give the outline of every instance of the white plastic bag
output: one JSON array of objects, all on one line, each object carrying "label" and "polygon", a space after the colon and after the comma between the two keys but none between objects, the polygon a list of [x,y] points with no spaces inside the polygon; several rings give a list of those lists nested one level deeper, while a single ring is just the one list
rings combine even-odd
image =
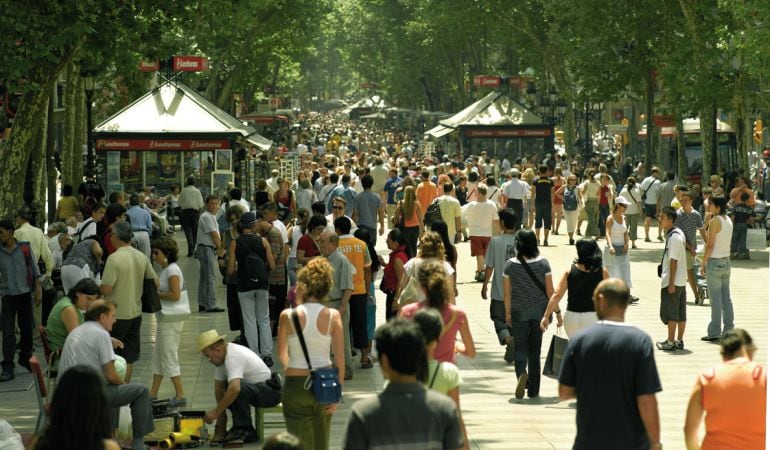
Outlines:
[{"label": "white plastic bag", "polygon": [[126,442],[130,443],[133,439],[132,432],[132,420],[130,406],[126,405],[119,408],[119,415],[117,431],[117,440],[122,443]]},{"label": "white plastic bag", "polygon": [[7,421],[0,419],[0,450],[24,450],[24,448],[21,437]]}]

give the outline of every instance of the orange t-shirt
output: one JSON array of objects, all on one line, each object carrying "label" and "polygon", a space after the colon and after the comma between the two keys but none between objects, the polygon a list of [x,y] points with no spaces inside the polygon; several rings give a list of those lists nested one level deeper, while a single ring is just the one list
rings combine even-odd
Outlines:
[{"label": "orange t-shirt", "polygon": [[717,367],[706,369],[700,374],[697,382],[702,386],[702,405],[706,414],[705,419],[706,435],[701,446],[702,450],[721,450],[728,449],[757,450],[765,448],[765,426],[767,374],[763,367],[744,358],[736,358]]},{"label": "orange t-shirt", "polygon": [[[418,227],[419,223],[418,208],[420,208],[420,204],[415,202],[413,209],[411,217],[407,217],[403,209],[401,212],[404,216],[404,227]],[[402,208],[403,208],[403,201],[401,204]]]},{"label": "orange t-shirt", "polygon": [[421,183],[417,186],[416,191],[416,197],[421,206],[423,211],[426,211],[428,206],[437,196],[436,185],[431,182],[426,183]]},{"label": "orange t-shirt", "polygon": [[365,267],[371,266],[371,260],[366,243],[350,235],[344,235],[339,238],[338,248],[345,257],[347,257],[354,269],[353,276],[353,288],[352,295],[366,294],[365,277],[364,271]]}]

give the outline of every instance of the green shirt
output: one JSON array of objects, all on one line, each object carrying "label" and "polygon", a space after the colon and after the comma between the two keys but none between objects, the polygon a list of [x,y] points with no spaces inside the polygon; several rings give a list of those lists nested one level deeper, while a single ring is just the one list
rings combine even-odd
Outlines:
[{"label": "green shirt", "polygon": [[55,352],[63,348],[64,343],[68,333],[64,323],[61,318],[62,313],[65,308],[70,307],[74,308],[78,317],[78,324],[84,323],[84,316],[73,304],[69,298],[65,296],[54,305],[47,320],[46,331],[51,350]]}]

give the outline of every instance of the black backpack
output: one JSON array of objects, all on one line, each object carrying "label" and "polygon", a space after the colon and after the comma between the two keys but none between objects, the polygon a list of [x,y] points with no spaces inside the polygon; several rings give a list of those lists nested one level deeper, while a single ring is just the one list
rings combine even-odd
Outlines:
[{"label": "black backpack", "polygon": [[430,226],[434,222],[439,221],[443,221],[440,209],[439,200],[437,197],[433,202],[429,204],[424,215],[424,225]]},{"label": "black backpack", "polygon": [[239,244],[244,244],[249,251],[245,260],[245,264],[238,266],[238,278],[242,280],[248,280],[255,287],[266,284],[268,275],[268,268],[266,263],[263,258],[259,256],[256,246],[262,244],[260,236],[251,235],[241,235],[237,240]]}]

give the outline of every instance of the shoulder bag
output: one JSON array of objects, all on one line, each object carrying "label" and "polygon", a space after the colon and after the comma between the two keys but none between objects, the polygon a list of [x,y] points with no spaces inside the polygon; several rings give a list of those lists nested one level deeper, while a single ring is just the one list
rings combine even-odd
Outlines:
[{"label": "shoulder bag", "polygon": [[299,339],[310,374],[306,380],[304,386],[305,390],[312,390],[314,397],[318,403],[325,404],[339,403],[342,395],[342,387],[339,381],[339,375],[337,369],[333,368],[326,368],[313,370],[310,361],[300,322],[297,314],[296,309],[292,309],[291,314],[295,331]]},{"label": "shoulder bag", "polygon": [[189,298],[187,290],[181,290],[180,297],[177,301],[167,300],[160,300],[162,308],[161,310],[161,314],[164,319],[176,320],[180,320],[191,314],[191,311],[189,302]]},{"label": "shoulder bag", "polygon": [[[541,290],[546,299],[546,308],[547,306],[547,302],[550,300],[547,293],[546,289],[544,285],[536,276],[529,265],[525,260],[522,255],[518,255],[517,258],[520,262],[535,285]],[[549,318],[549,323],[552,322],[552,314]]]},{"label": "shoulder bag", "polygon": [[143,289],[141,297],[142,311],[144,313],[154,313],[162,310],[162,308],[157,288],[155,284],[155,279],[150,278],[150,279],[145,278],[143,281]]}]

